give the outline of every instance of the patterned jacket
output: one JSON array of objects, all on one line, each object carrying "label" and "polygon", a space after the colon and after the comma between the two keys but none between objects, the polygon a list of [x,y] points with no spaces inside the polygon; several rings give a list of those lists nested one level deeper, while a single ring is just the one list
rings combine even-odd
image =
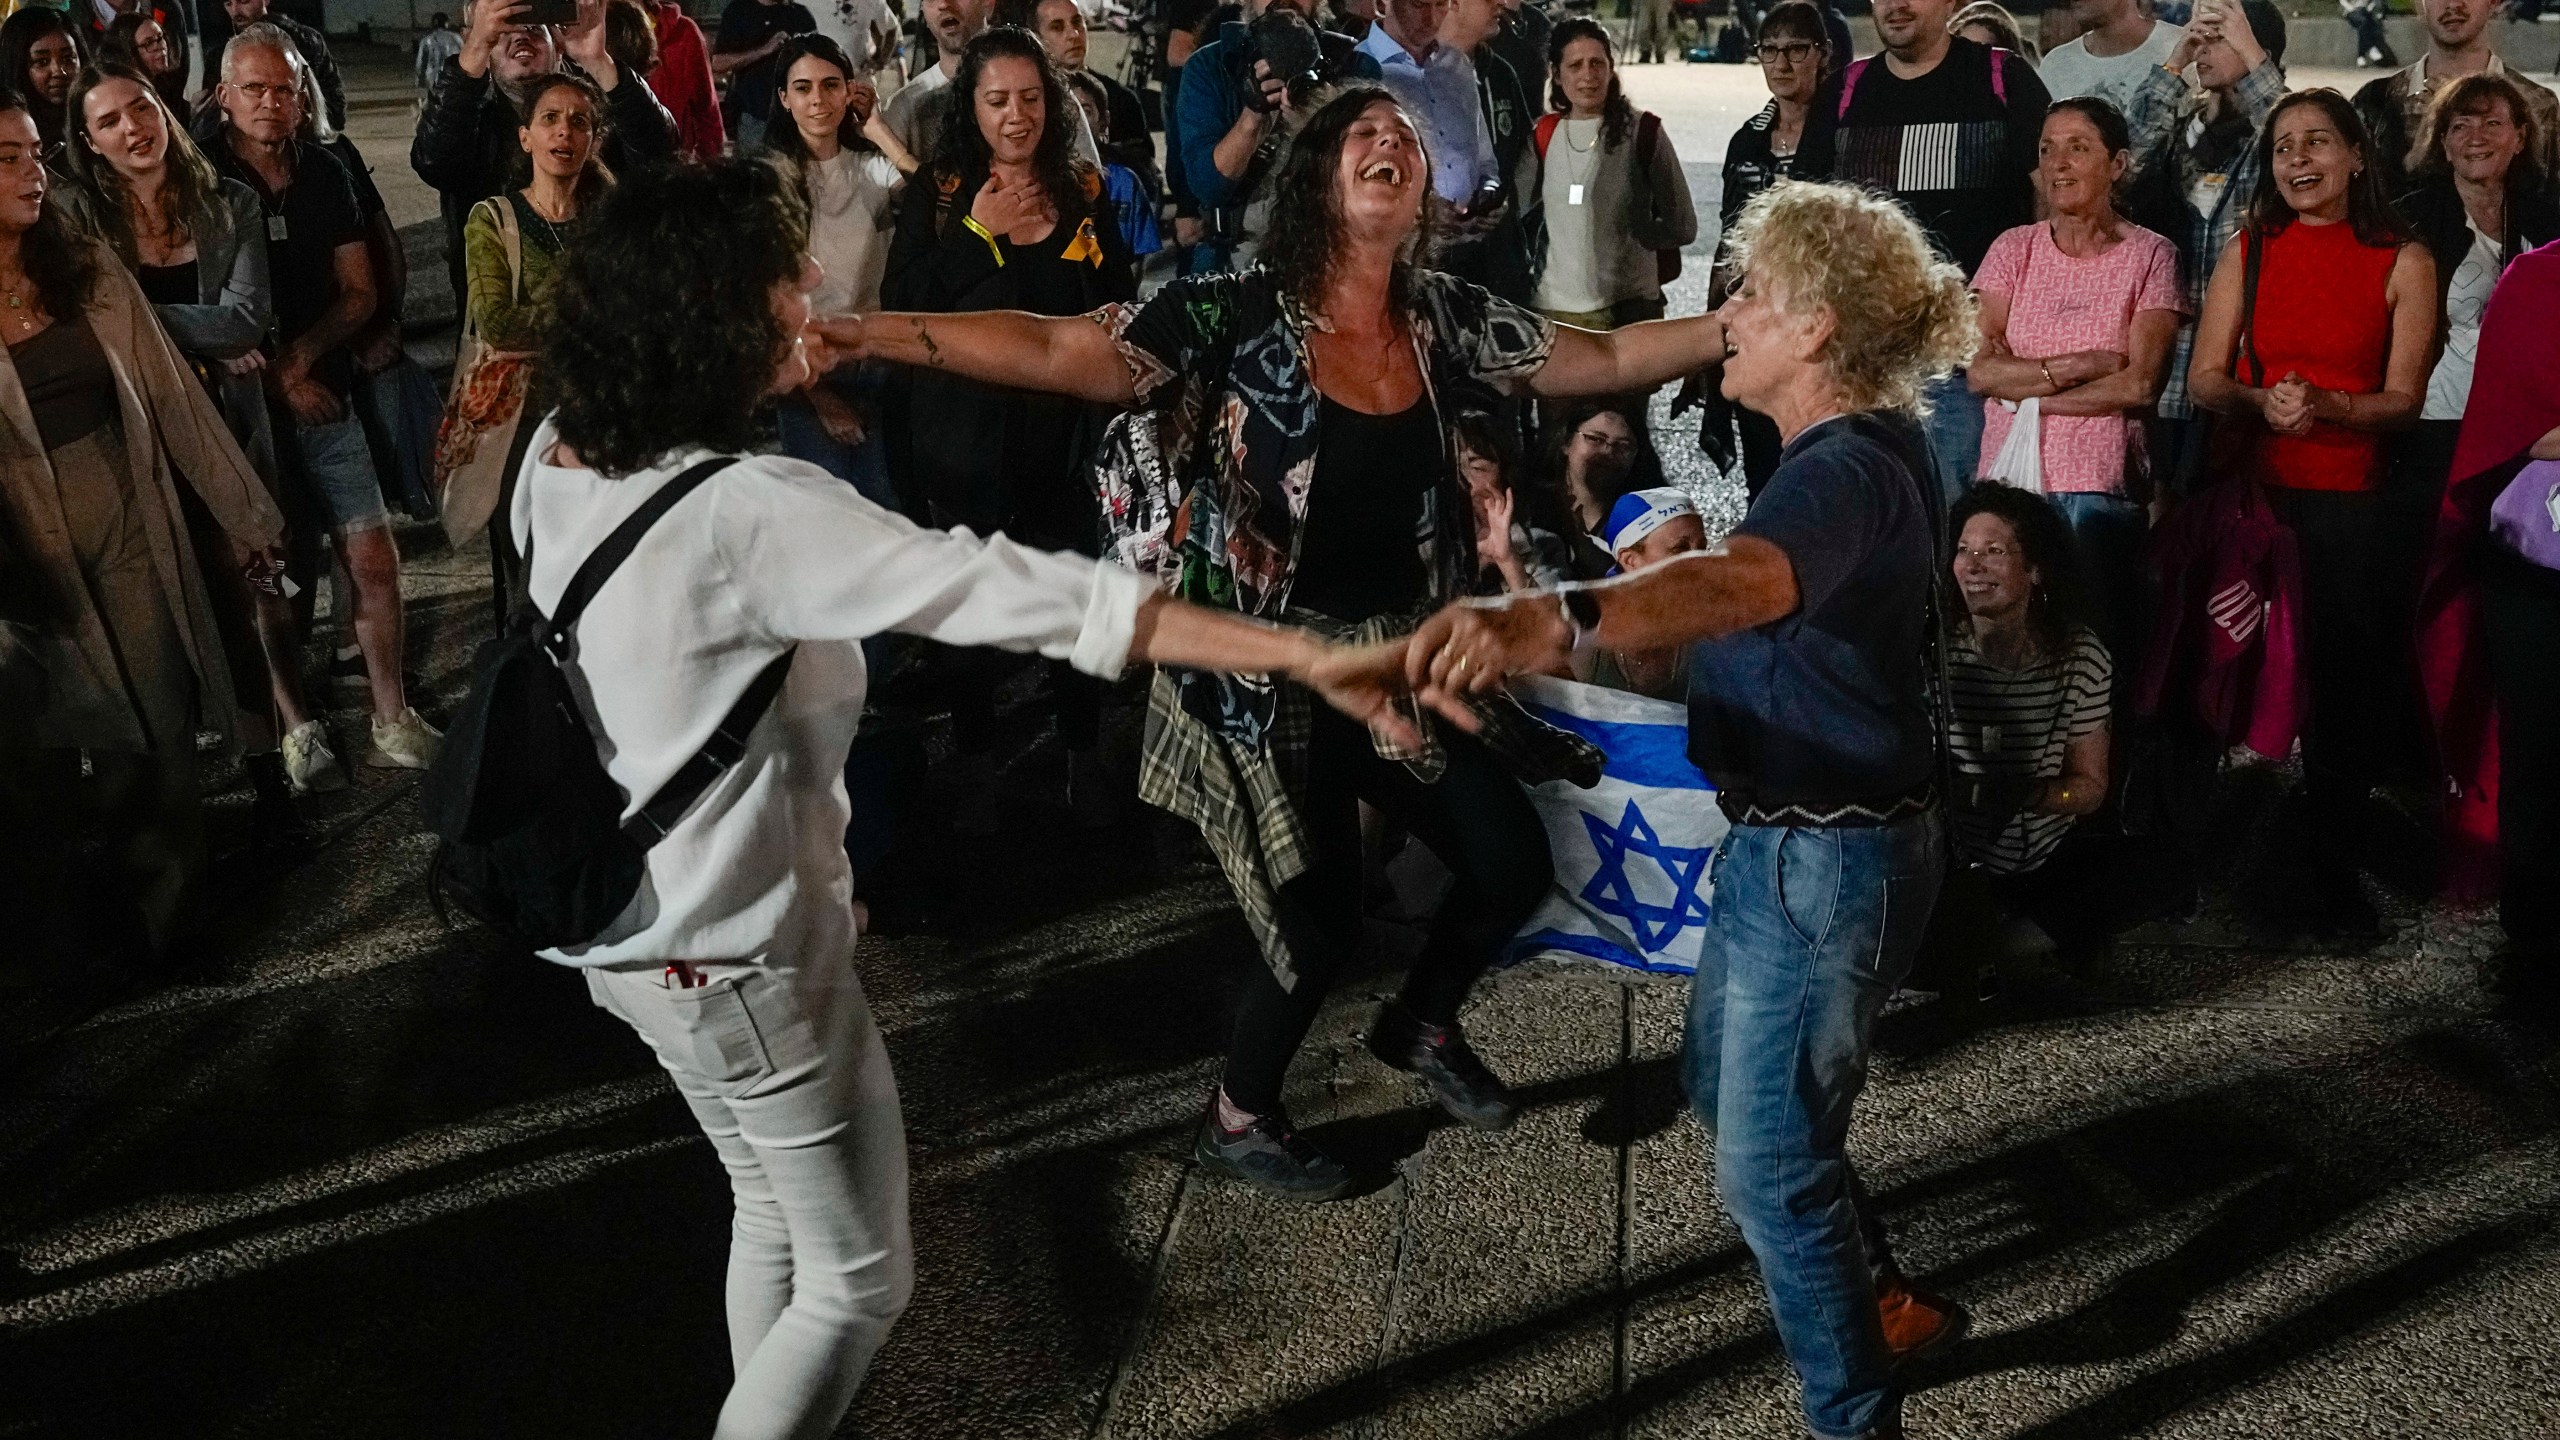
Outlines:
[{"label": "patterned jacket", "polygon": [[[2186,380],[2202,298],[2219,255],[2244,222],[2261,174],[2260,152],[2254,140],[2242,146],[2224,173],[2225,182],[2210,213],[2199,214],[2189,202],[2180,205],[2187,223],[2164,231],[2180,246],[2182,275],[2188,280],[2189,318],[2182,325],[2157,405],[2159,415],[2183,419],[2196,414]],[[2203,177],[2188,137],[2207,100],[2166,69],[2153,69],[2131,97],[2127,117],[2134,155],[2124,185],[2130,191],[2165,165],[2177,196],[2185,202]],[[2228,98],[2256,133],[2285,91],[2284,72],[2269,59],[2241,79]]]}]

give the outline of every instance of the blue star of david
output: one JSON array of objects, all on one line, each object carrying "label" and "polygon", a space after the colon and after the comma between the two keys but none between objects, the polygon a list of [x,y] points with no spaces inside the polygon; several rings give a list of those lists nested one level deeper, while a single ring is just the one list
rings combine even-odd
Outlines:
[{"label": "blue star of david", "polygon": [[[1664,845],[1636,803],[1631,798],[1617,827],[1586,812],[1582,817],[1598,858],[1598,866],[1580,897],[1599,912],[1622,919],[1630,926],[1640,947],[1649,952],[1662,950],[1683,929],[1709,921],[1708,905],[1698,892],[1714,848]],[[1668,905],[1649,904],[1640,899],[1626,869],[1630,854],[1649,858],[1670,881],[1674,892]]]}]

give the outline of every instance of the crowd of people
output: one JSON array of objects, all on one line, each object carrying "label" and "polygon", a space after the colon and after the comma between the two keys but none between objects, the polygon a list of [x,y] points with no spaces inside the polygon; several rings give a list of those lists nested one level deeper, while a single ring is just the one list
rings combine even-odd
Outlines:
[{"label": "crowd of people", "polygon": [[[1730,139],[1700,314],[1668,300],[1703,232],[1674,143],[1617,73],[1663,40],[1516,0],[1173,4],[1148,86],[1096,71],[1077,0],[924,0],[912,38],[888,4],[732,0],[708,34],[670,0],[577,0],[573,24],[534,25],[527,0],[476,0],[420,38],[414,172],[437,192],[461,338],[441,397],[402,348],[408,261],[346,122],[328,41],[260,0],[227,0],[192,77],[189,15],[139,3],[84,17],[29,7],[0,23],[0,418],[18,442],[0,466],[0,886],[34,953],[145,977],[185,958],[206,910],[202,767],[239,756],[260,857],[288,866],[311,845],[297,796],[346,784],[346,761],[423,771],[459,763],[411,694],[394,508],[490,555],[493,634],[574,607],[549,640],[622,795],[695,787],[645,847],[645,899],[577,943],[543,946],[651,1047],[719,1149],[736,1188],[727,1437],[825,1433],[907,1299],[911,1266],[896,1088],[850,961],[889,816],[850,799],[848,760],[870,696],[901,685],[949,713],[938,791],[963,834],[1023,820],[997,771],[998,694],[1034,655],[1078,827],[1110,828],[1133,796],[1193,823],[1232,886],[1257,951],[1192,1152],[1202,1169],[1298,1201],[1351,1195],[1369,1180],[1290,1124],[1283,1081],[1328,991],[1358,952],[1380,850],[1410,836],[1453,877],[1369,1046],[1466,1126],[1504,1129],[1519,1103],[1463,1031],[1464,1002],[1551,887],[1553,859],[1525,785],[1598,776],[1600,752],[1509,698],[1505,677],[1541,673],[1677,701],[1727,820],[1683,1075],[1820,1437],[1900,1435],[1896,1366],[1961,1339],[1964,1310],[1901,1279],[1845,1147],[1876,1021],[1896,989],[1978,1000],[2025,936],[2072,966],[2133,922],[2195,913],[2217,781],[2239,752],[2300,764],[2301,933],[2352,946],[2384,933],[2366,878],[2378,786],[2441,812],[2446,889],[2500,900],[2509,994],[2548,1006],[2560,988],[2560,340],[2560,99],[2503,64],[2472,0],[2420,0],[2426,54],[2355,93],[2287,88],[2285,20],[2267,0],[2074,1],[2042,50],[1991,0],[1879,0],[1872,56],[1818,0],[1753,7],[1740,20],[1771,97]],[[1741,525],[1714,536],[1660,454],[1694,408],[1697,446],[1748,490]],[[1136,773],[1105,759],[1109,687],[1151,664]],[[362,694],[358,733],[334,734],[318,684]],[[598,553],[640,572],[586,612]]]}]

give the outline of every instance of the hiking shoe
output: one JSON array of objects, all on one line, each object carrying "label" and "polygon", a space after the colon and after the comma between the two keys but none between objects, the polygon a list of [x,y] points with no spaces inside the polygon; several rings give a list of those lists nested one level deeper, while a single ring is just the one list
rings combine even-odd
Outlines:
[{"label": "hiking shoe", "polygon": [[387,722],[377,718],[371,723],[371,743],[364,762],[375,767],[423,770],[432,765],[440,748],[443,735],[422,718],[413,707],[404,707],[400,714]]},{"label": "hiking shoe", "polygon": [[281,749],[289,789],[297,795],[343,789],[348,782],[345,770],[329,744],[327,734],[320,720],[311,719],[296,727],[283,738]]},{"label": "hiking shoe", "polygon": [[1315,1204],[1342,1198],[1357,1185],[1357,1177],[1346,1167],[1294,1131],[1284,1111],[1258,1117],[1242,1132],[1230,1132],[1219,1124],[1214,1102],[1196,1138],[1193,1156],[1203,1169],[1232,1178],[1271,1196]]},{"label": "hiking shoe", "polygon": [[1889,1273],[1878,1278],[1877,1301],[1883,1332],[1894,1364],[1898,1365],[1942,1353],[1960,1340],[1970,1326],[1969,1312],[1960,1303],[1913,1288],[1899,1273]]},{"label": "hiking shoe", "polygon": [[1481,1131],[1501,1131],[1515,1123],[1518,1108],[1507,1087],[1473,1052],[1456,1025],[1434,1026],[1417,1021],[1400,1001],[1384,1007],[1367,1040],[1372,1053],[1390,1067],[1420,1075],[1441,1107],[1463,1124]]}]

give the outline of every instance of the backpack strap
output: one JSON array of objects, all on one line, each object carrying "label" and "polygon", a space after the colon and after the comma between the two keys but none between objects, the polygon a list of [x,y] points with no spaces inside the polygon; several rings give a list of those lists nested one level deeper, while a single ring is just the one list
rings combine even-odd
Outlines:
[{"label": "backpack strap", "polygon": [[540,640],[555,661],[561,660],[570,632],[595,594],[636,548],[647,532],[674,506],[719,471],[736,462],[736,456],[715,456],[694,464],[663,485],[599,544],[578,567],[545,625]]},{"label": "backpack strap", "polygon": [[2243,227],[2243,290],[2239,344],[2240,360],[2248,364],[2250,375],[2248,382],[2253,388],[2264,388],[2265,367],[2255,344],[2254,317],[2262,264],[2263,240],[2255,225]]},{"label": "backpack strap", "polygon": [[1534,141],[1536,152],[1542,162],[1545,158],[1558,124],[1562,117],[1553,112],[1538,117],[1534,126]]},{"label": "backpack strap", "polygon": [[1662,136],[1662,122],[1657,114],[1648,110],[1638,113],[1634,158],[1640,170],[1649,175]]},{"label": "backpack strap", "polygon": [[2007,104],[2006,63],[2011,52],[1999,47],[1990,47],[1990,87],[1995,98],[2005,110]]},{"label": "backpack strap", "polygon": [[1852,60],[1842,72],[1842,86],[1835,114],[1835,121],[1845,121],[1855,91],[1860,79],[1872,62],[1873,57]]},{"label": "backpack strap", "polygon": [[778,696],[796,654],[794,645],[762,668],[702,746],[650,799],[621,824],[626,838],[645,851],[664,837],[714,781],[744,757],[749,736]]}]

